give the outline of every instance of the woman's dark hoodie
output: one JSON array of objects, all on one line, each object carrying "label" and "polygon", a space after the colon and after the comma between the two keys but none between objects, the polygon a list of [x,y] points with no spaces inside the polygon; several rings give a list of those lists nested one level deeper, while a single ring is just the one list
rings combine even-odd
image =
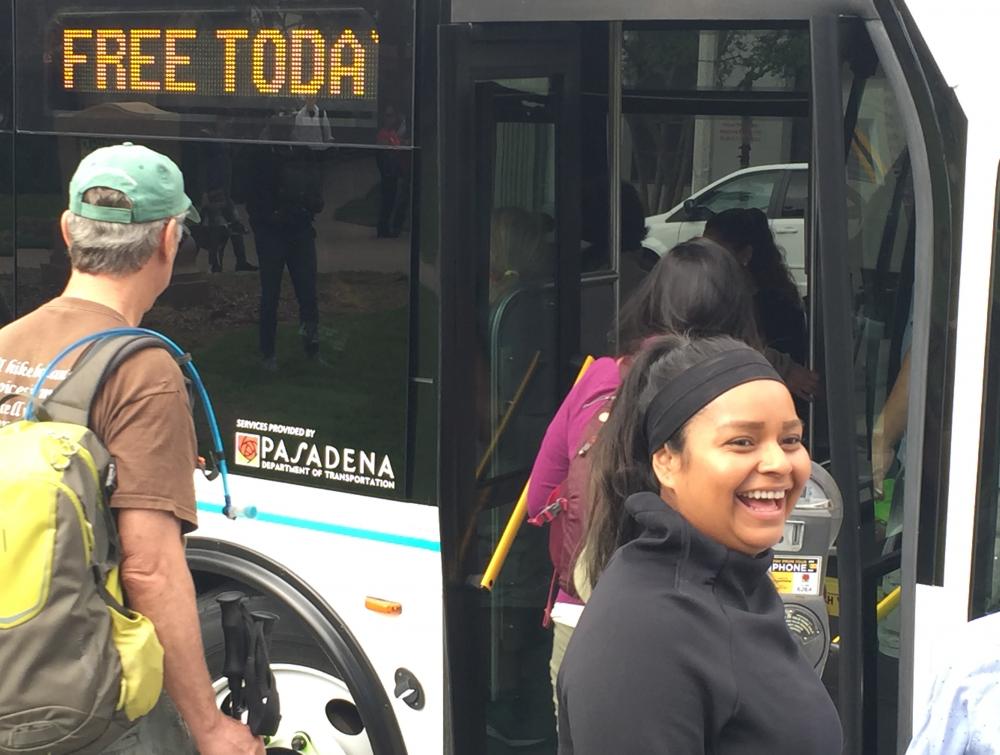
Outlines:
[{"label": "woman's dark hoodie", "polygon": [[572,638],[559,674],[559,755],[681,755],[707,753],[715,755],[840,755],[842,738],[838,715],[823,685],[786,629],[782,602],[767,573],[773,557],[769,550],[755,558],[732,550],[701,534],[654,493],[639,493],[626,500],[626,509],[643,534],[618,550],[601,577]]}]

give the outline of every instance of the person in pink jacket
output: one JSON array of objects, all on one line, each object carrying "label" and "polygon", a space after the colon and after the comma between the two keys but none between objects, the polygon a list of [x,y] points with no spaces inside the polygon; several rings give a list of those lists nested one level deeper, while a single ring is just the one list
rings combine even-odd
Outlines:
[{"label": "person in pink jacket", "polygon": [[532,469],[527,502],[529,522],[550,525],[550,548],[555,574],[546,621],[551,620],[554,632],[550,669],[553,691],[562,657],[584,606],[571,579],[588,511],[589,451],[610,411],[616,392],[633,354],[651,337],[667,334],[687,334],[698,337],[725,335],[740,339],[757,349],[761,347],[755,322],[753,300],[741,266],[727,250],[709,239],[696,238],[673,247],[653,268],[623,307],[621,321],[621,353],[617,358],[605,357],[596,360],[569,392],[548,427]]}]

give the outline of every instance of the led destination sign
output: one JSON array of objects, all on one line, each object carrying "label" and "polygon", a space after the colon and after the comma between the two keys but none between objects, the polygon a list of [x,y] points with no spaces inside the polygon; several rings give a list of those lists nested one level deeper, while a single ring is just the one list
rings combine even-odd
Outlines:
[{"label": "led destination sign", "polygon": [[178,95],[186,98],[222,98],[236,100],[287,99],[352,102],[354,106],[374,105],[377,98],[379,34],[371,18],[363,12],[334,15],[341,22],[331,27],[327,13],[324,24],[310,24],[306,18],[293,26],[220,23],[229,19],[208,14],[196,25],[188,23],[154,23],[140,16],[133,25],[123,24],[120,17],[67,18],[56,29],[59,87],[65,93],[116,95]]}]

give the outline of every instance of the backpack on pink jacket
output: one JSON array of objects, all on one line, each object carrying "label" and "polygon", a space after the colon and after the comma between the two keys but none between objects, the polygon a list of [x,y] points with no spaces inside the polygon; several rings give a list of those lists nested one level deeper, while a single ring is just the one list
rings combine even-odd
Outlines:
[{"label": "backpack on pink jacket", "polygon": [[615,394],[609,394],[596,399],[600,404],[586,424],[582,435],[583,441],[570,461],[566,479],[554,489],[547,500],[547,504],[536,516],[529,519],[529,523],[538,526],[549,525],[549,553],[554,569],[553,584],[546,612],[546,620],[553,601],[555,584],[572,597],[580,599],[572,579],[575,563],[580,551],[582,538],[588,511],[591,459],[590,453],[614,401]]}]

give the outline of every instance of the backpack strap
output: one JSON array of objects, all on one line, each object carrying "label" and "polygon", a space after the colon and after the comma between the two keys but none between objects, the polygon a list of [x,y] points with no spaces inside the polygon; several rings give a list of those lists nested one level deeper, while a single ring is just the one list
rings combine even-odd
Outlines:
[{"label": "backpack strap", "polygon": [[90,414],[94,398],[106,380],[118,366],[135,353],[146,348],[168,348],[163,341],[153,336],[119,335],[99,339],[88,346],[73,366],[69,374],[43,402],[39,410],[39,417],[49,420],[89,426]]},{"label": "backpack strap", "polygon": [[[42,403],[37,412],[39,419],[89,426],[91,409],[95,397],[109,376],[127,359],[138,351],[148,348],[168,348],[162,340],[153,336],[139,335],[117,335],[98,339],[88,346],[76,361],[68,375]],[[120,562],[121,550],[116,523],[108,503],[115,481],[115,465],[112,459],[105,479],[100,482],[105,488],[106,500],[98,505],[97,515],[103,518],[104,527],[93,527],[94,543],[92,563],[98,588],[107,603],[122,612],[129,614],[106,590],[105,583],[108,573]]]}]

